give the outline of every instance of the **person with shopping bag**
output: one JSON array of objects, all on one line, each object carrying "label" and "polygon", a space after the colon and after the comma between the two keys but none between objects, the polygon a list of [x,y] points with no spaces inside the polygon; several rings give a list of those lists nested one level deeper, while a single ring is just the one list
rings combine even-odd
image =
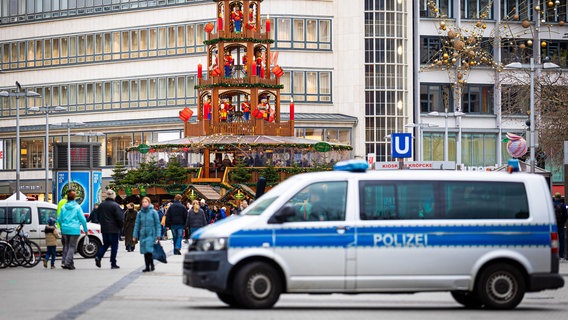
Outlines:
[{"label": "person with shopping bag", "polygon": [[141,203],[142,207],[138,214],[137,213],[133,234],[133,241],[138,241],[139,243],[140,253],[144,255],[145,263],[145,269],[141,270],[144,272],[154,271],[155,267],[153,261],[154,245],[159,242],[161,234],[161,226],[157,211],[152,207],[150,197],[144,197]]}]

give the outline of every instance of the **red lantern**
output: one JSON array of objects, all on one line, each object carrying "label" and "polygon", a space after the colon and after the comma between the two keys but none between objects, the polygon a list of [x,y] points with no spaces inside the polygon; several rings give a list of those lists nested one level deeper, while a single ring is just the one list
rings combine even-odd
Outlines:
[{"label": "red lantern", "polygon": [[189,148],[187,147],[183,147],[183,151],[186,152],[188,152]]},{"label": "red lantern", "polygon": [[184,109],[179,112],[179,117],[182,121],[187,122],[192,117],[193,111],[187,107],[184,108]]},{"label": "red lantern", "polygon": [[272,68],[272,71],[275,76],[279,78],[280,77],[284,74],[284,73],[280,66],[276,65],[276,66]]},{"label": "red lantern", "polygon": [[155,149],[153,148],[149,150],[150,153],[154,153],[155,151]]},{"label": "red lantern", "polygon": [[211,75],[214,76],[219,76],[221,75],[221,71],[219,67],[217,67],[212,70],[211,71]]},{"label": "red lantern", "polygon": [[214,28],[214,24],[210,22],[206,24],[204,30],[206,31],[204,32],[210,33],[212,32]]}]

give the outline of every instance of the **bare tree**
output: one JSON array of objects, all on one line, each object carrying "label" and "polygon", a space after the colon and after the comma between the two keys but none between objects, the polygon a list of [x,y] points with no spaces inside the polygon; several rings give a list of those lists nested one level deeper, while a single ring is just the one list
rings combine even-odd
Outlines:
[{"label": "bare tree", "polygon": [[[538,140],[538,145],[536,150],[539,166],[543,166],[545,160],[553,167],[561,166],[563,158],[563,141],[568,140],[568,77],[560,69],[553,71],[539,70],[534,74],[535,120],[535,127]],[[522,115],[528,116],[530,112],[530,70],[521,71],[503,71],[500,77],[502,90],[502,115],[507,116]],[[527,119],[527,130],[530,124]]]}]

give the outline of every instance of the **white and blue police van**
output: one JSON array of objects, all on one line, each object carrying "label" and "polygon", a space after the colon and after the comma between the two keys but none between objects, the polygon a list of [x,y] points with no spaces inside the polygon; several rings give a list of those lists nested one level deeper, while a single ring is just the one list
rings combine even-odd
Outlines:
[{"label": "white and blue police van", "polygon": [[337,164],[334,171],[295,175],[271,189],[240,214],[203,228],[193,234],[188,252],[184,256],[183,281],[186,285],[215,291],[219,299],[230,306],[248,308],[271,308],[283,293],[406,293],[446,291],[459,303],[468,308],[513,309],[522,301],[525,293],[564,287],[564,280],[559,273],[558,234],[549,189],[543,177],[534,174],[514,173],[398,170],[389,172],[366,171],[366,162],[349,161]]}]

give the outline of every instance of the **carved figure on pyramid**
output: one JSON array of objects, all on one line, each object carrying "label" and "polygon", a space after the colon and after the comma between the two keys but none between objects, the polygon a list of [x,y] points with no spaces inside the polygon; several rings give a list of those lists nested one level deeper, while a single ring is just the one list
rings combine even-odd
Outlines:
[{"label": "carved figure on pyramid", "polygon": [[234,60],[231,55],[230,52],[225,52],[224,60],[225,78],[229,78],[231,76],[231,72],[233,64],[234,64]]},{"label": "carved figure on pyramid", "polygon": [[220,104],[219,109],[219,114],[220,122],[227,122],[228,116],[229,104],[228,99],[223,99]]},{"label": "carved figure on pyramid", "polygon": [[247,96],[245,100],[245,101],[241,103],[241,110],[243,113],[243,114],[245,121],[249,121],[250,119],[251,108],[250,104],[250,100]]},{"label": "carved figure on pyramid", "polygon": [[257,31],[256,30],[256,25],[254,11],[254,7],[251,3],[251,5],[249,5],[249,9],[248,22],[247,22],[245,27],[249,30]]},{"label": "carved figure on pyramid", "polygon": [[209,98],[207,98],[204,103],[203,107],[204,111],[204,119],[209,120],[211,120],[211,106]]},{"label": "carved figure on pyramid", "polygon": [[242,25],[242,21],[244,17],[239,5],[235,5],[231,14],[231,19],[233,23],[234,28],[234,32],[239,33],[241,32]]}]

